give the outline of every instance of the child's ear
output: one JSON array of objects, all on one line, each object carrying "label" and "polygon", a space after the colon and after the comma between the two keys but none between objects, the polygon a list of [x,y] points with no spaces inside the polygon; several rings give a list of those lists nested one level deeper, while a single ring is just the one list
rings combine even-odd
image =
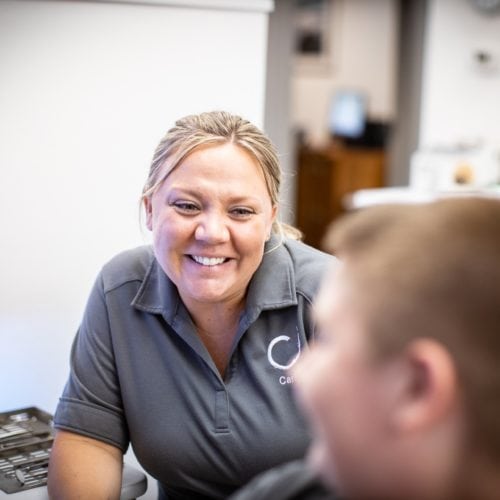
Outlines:
[{"label": "child's ear", "polygon": [[432,339],[423,338],[412,341],[407,347],[403,355],[405,357],[404,368],[401,372],[402,379],[398,385],[400,391],[392,417],[392,423],[399,433],[411,433],[429,428],[446,417],[457,403],[458,392],[456,368],[450,353],[442,344]]}]

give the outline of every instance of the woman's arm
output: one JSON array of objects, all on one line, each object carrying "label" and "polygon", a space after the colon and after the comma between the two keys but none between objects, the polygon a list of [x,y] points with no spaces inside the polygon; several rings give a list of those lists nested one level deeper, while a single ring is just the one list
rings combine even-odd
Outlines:
[{"label": "woman's arm", "polygon": [[48,483],[49,497],[54,500],[62,499],[66,500],[81,499],[98,500],[119,499],[121,490],[123,455],[119,448],[106,443],[70,432],[58,430],[52,448],[49,466]]}]

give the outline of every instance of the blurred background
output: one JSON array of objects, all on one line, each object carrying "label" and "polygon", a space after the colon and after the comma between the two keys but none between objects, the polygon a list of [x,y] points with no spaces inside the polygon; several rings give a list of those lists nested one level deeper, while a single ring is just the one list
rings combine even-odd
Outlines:
[{"label": "blurred background", "polygon": [[[320,248],[323,232],[331,220],[361,203],[355,193],[412,200],[433,192],[497,190],[499,178],[500,117],[500,2],[463,0],[153,0],[91,1],[3,0],[0,4],[0,220],[2,231],[0,270],[0,411],[34,405],[53,413],[68,373],[69,350],[93,282],[102,264],[119,251],[149,241],[139,217],[139,198],[154,148],[177,117],[218,108],[240,114],[264,129],[278,147],[285,173],[281,217],[304,231],[305,241]],[[154,499],[154,485],[147,494]]]}]

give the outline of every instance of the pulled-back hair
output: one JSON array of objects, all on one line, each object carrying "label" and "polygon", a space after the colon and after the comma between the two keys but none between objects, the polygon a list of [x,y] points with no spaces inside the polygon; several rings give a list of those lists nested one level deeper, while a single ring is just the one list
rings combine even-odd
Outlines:
[{"label": "pulled-back hair", "polygon": [[410,340],[421,337],[433,338],[444,345],[454,359],[470,422],[472,443],[500,461],[500,201],[480,198],[454,198],[417,206],[386,206],[367,209],[345,217],[330,229],[325,240],[325,245],[345,262],[358,300],[366,313],[371,343],[376,356],[385,357],[401,352]]},{"label": "pulled-back hair", "polygon": [[[266,135],[249,121],[224,111],[214,111],[199,114],[186,116],[176,121],[174,126],[166,134],[160,142],[155,151],[151,164],[149,174],[142,193],[143,199],[152,195],[175,168],[191,153],[199,147],[221,145],[227,143],[231,143],[242,148],[254,158],[262,169],[267,189],[273,205],[278,205],[279,199],[281,179],[281,168],[275,147]],[[297,239],[301,237],[300,231],[290,226],[276,221],[273,226],[273,232]],[[168,169],[163,169],[166,159],[170,159]]]}]

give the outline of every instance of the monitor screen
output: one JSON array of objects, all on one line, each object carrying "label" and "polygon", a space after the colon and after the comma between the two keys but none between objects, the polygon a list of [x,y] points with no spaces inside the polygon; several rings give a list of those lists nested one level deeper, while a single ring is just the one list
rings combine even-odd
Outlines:
[{"label": "monitor screen", "polygon": [[329,128],[331,133],[335,136],[349,138],[358,138],[362,136],[365,130],[366,118],[366,102],[365,97],[362,93],[354,91],[338,91],[335,95],[332,101],[329,117]]}]

